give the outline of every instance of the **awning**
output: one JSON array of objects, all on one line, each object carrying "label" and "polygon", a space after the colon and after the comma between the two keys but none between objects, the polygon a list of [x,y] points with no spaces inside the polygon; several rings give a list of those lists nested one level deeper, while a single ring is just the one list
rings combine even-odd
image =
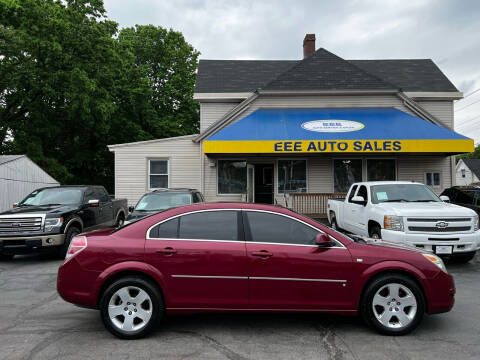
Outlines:
[{"label": "awning", "polygon": [[204,153],[214,154],[267,153],[271,154],[304,153],[432,153],[455,154],[474,151],[474,141],[453,131],[394,108],[320,108],[316,109],[259,109],[230,125],[204,140],[203,147]]}]

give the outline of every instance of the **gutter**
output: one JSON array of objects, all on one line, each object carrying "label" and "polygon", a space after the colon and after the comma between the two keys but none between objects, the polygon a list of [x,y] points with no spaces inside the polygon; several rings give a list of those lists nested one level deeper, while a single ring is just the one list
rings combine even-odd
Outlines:
[{"label": "gutter", "polygon": [[445,127],[442,123],[442,122],[420,105],[416,102],[407,96],[404,92],[400,91],[396,95],[402,100],[404,105],[409,109],[419,116],[439,126],[444,127]]}]

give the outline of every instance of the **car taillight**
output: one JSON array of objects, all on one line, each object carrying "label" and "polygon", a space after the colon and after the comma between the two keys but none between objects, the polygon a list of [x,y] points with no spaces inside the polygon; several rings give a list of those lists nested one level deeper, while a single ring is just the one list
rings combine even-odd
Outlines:
[{"label": "car taillight", "polygon": [[66,258],[64,259],[68,259],[79,253],[81,251],[87,247],[87,238],[84,236],[74,236],[71,241],[68,249],[66,254]]}]

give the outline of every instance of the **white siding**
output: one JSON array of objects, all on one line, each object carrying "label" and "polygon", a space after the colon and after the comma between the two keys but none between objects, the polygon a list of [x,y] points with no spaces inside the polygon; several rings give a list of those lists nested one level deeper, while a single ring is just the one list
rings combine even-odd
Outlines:
[{"label": "white siding", "polygon": [[[455,185],[459,185],[460,186],[464,185],[468,185],[474,182],[478,182],[479,180],[477,176],[467,167],[463,161],[464,160],[460,160],[457,165],[456,168],[456,181]],[[465,171],[465,177],[462,176],[462,169],[466,170]]]},{"label": "white siding", "polygon": [[417,101],[417,103],[438,119],[442,124],[444,126],[450,129],[453,129],[454,122],[453,101],[448,101],[442,100],[444,101]]},{"label": "white siding", "polygon": [[452,186],[451,175],[451,168],[450,157],[434,156],[412,156],[399,157],[397,163],[397,170],[398,180],[407,181],[412,181],[425,183],[425,172],[440,172],[441,180],[441,186],[433,189],[437,194],[441,193],[444,189]]},{"label": "white siding", "polygon": [[169,159],[169,187],[184,187],[200,189],[201,184],[200,145],[192,141],[193,136],[186,137],[173,138],[134,144],[129,145],[125,144],[119,147],[112,148],[115,154],[115,196],[119,198],[127,198],[129,205],[135,205],[141,196],[148,191],[148,159]]},{"label": "white siding", "polygon": [[238,102],[200,102],[200,131],[202,132],[212,124],[216,122],[221,119],[224,115],[238,105]]},{"label": "white siding", "polygon": [[24,156],[12,161],[0,165],[0,211],[4,211],[11,208],[13,203],[21,201],[23,198],[34,190],[39,188],[59,185],[59,183],[49,175],[36,164],[27,157]]}]

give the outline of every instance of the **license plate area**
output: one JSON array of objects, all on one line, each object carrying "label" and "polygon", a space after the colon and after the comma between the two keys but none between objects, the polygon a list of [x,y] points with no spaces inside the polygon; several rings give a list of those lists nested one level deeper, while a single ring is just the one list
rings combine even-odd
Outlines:
[{"label": "license plate area", "polygon": [[438,254],[452,254],[452,246],[438,246],[438,244],[435,248],[435,253]]}]

